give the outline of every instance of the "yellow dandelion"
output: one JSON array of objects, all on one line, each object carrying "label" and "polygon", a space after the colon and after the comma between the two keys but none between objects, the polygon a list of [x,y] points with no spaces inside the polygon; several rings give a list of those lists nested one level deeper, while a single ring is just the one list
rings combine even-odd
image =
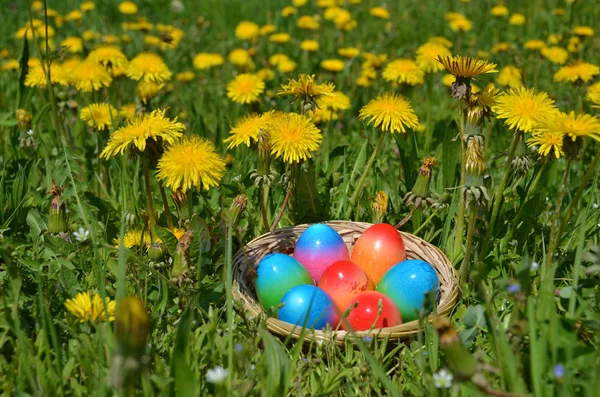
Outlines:
[{"label": "yellow dandelion", "polygon": [[287,17],[296,14],[297,10],[295,7],[291,6],[285,6],[281,11],[281,13],[282,17],[286,18]]},{"label": "yellow dandelion", "polygon": [[303,51],[310,52],[314,52],[319,50],[320,46],[318,41],[312,40],[305,40],[300,43],[300,47]]},{"label": "yellow dandelion", "polygon": [[417,48],[416,57],[416,63],[418,67],[424,71],[429,73],[433,72],[434,73],[443,70],[445,67],[436,60],[441,57],[451,56],[451,52],[445,45],[430,41]]},{"label": "yellow dandelion", "polygon": [[546,47],[541,50],[542,55],[553,63],[557,64],[561,64],[561,65],[565,63],[568,57],[568,51],[561,47],[555,46],[551,47]]},{"label": "yellow dandelion", "polygon": [[424,72],[412,59],[402,58],[403,59],[398,59],[391,62],[387,65],[383,72],[383,78],[388,81],[400,84],[406,84],[414,86],[414,85],[423,84],[424,80]]},{"label": "yellow dandelion", "polygon": [[390,133],[400,132],[405,133],[407,128],[417,128],[419,121],[410,104],[409,100],[400,95],[392,93],[385,93],[377,96],[377,98],[371,101],[360,110],[359,119],[362,120],[369,118],[367,125],[372,123],[375,128],[381,127],[382,131],[390,131]]},{"label": "yellow dandelion", "polygon": [[144,52],[139,54],[129,62],[127,69],[127,76],[132,79],[138,81],[151,81],[157,83],[161,83],[171,79],[172,74],[168,67],[160,56],[156,54],[148,52]]},{"label": "yellow dandelion", "polygon": [[264,81],[255,74],[246,73],[238,75],[231,81],[227,85],[227,96],[233,101],[237,103],[246,104],[258,101],[260,96],[264,91],[265,85]]},{"label": "yellow dandelion", "polygon": [[312,157],[312,153],[318,149],[322,140],[322,135],[320,131],[307,116],[294,113],[282,113],[271,116],[267,127],[271,140],[272,154],[277,158],[282,157],[283,161],[291,164],[295,162],[300,162]]},{"label": "yellow dandelion", "polygon": [[430,38],[427,43],[431,43],[441,45],[445,47],[450,48],[454,45],[453,44],[451,41],[444,37],[440,36],[437,36]]},{"label": "yellow dandelion", "polygon": [[505,42],[500,42],[502,43],[498,43],[492,47],[491,52],[494,54],[507,51],[511,48],[511,45],[510,44]]},{"label": "yellow dandelion", "polygon": [[92,1],[84,1],[80,6],[80,10],[84,12],[88,12],[94,10],[95,8],[96,7],[94,2]]},{"label": "yellow dandelion", "polygon": [[337,59],[324,59],[320,64],[321,68],[331,72],[340,72],[344,70],[345,66],[345,65],[344,61]]},{"label": "yellow dandelion", "polygon": [[81,62],[70,71],[70,78],[73,84],[78,91],[87,92],[97,91],[101,88],[111,86],[112,78],[103,66],[97,63],[86,60],[87,61]]},{"label": "yellow dandelion", "polygon": [[113,126],[113,120],[117,120],[118,114],[116,109],[107,103],[93,103],[81,109],[80,114],[81,120],[85,121],[89,126],[94,127],[98,130],[104,130]]},{"label": "yellow dandelion", "polygon": [[335,87],[332,83],[326,82],[320,84],[316,82],[314,75],[300,74],[297,80],[293,79],[289,79],[288,84],[282,84],[281,89],[276,95],[292,95],[298,99],[308,101],[313,101],[318,99],[323,96],[331,95]]},{"label": "yellow dandelion", "polygon": [[388,205],[388,201],[389,201],[387,193],[383,191],[377,191],[375,195],[374,199],[372,203],[372,208],[374,212],[381,215],[382,217],[387,211]]},{"label": "yellow dandelion", "polygon": [[126,56],[122,53],[119,47],[111,45],[103,45],[98,47],[90,52],[87,58],[88,61],[96,62],[101,64],[107,68],[118,68],[125,67],[128,61]]},{"label": "yellow dandelion", "polygon": [[598,66],[588,63],[580,61],[576,61],[567,66],[560,68],[554,75],[554,82],[569,82],[574,83],[578,81],[586,82],[591,80],[596,75],[600,74],[600,69]]},{"label": "yellow dandelion", "polygon": [[83,292],[78,294],[72,299],[67,299],[64,304],[66,309],[73,315],[78,318],[81,323],[86,322],[114,321],[115,309],[116,302],[107,298],[104,302],[98,293],[92,296],[90,292]]},{"label": "yellow dandelion", "polygon": [[264,68],[257,71],[256,74],[260,79],[264,81],[268,81],[272,80],[275,76],[275,74],[273,70],[268,68]]},{"label": "yellow dandelion", "polygon": [[539,154],[543,156],[554,156],[558,158],[564,154],[563,150],[564,132],[545,129],[546,130],[537,130],[533,132],[531,137],[527,141],[527,145],[530,147],[536,147]]},{"label": "yellow dandelion", "polygon": [[581,47],[581,40],[578,36],[574,36],[570,38],[569,39],[567,47],[568,52],[579,52],[579,51]]},{"label": "yellow dandelion", "polygon": [[228,144],[228,149],[231,149],[243,144],[250,147],[252,143],[257,142],[261,133],[262,132],[266,131],[268,123],[272,115],[271,113],[265,113],[261,114],[252,114],[244,116],[235,123],[230,132],[230,136],[223,141]]},{"label": "yellow dandelion", "polygon": [[305,5],[306,5],[308,0],[292,0],[292,3],[294,7],[298,7],[299,8]]},{"label": "yellow dandelion", "polygon": [[136,112],[136,107],[135,103],[130,103],[126,104],[123,104],[119,110],[119,114],[123,119],[128,120],[134,119]]},{"label": "yellow dandelion", "polygon": [[333,91],[330,95],[320,97],[317,101],[317,106],[321,108],[328,109],[335,111],[345,110],[349,109],[351,104],[348,96],[341,92],[337,91]]},{"label": "yellow dandelion", "polygon": [[544,41],[535,39],[536,40],[529,40],[524,43],[524,47],[525,49],[534,50],[540,50],[546,47],[546,45]]},{"label": "yellow dandelion", "polygon": [[314,17],[309,15],[305,15],[298,18],[296,22],[296,26],[299,28],[309,30],[315,30],[319,29],[320,25],[319,23]]},{"label": "yellow dandelion", "polygon": [[577,138],[588,137],[600,141],[600,119],[591,115],[583,113],[577,114],[573,111],[567,113],[559,113],[552,121],[547,129],[557,132],[561,132],[570,137],[574,142]]},{"label": "yellow dandelion", "polygon": [[449,23],[451,29],[456,32],[464,32],[468,31],[472,29],[472,22],[468,19],[465,17],[461,17],[463,18],[458,18],[450,20]]},{"label": "yellow dandelion", "polygon": [[296,62],[293,61],[289,59],[281,61],[277,66],[277,69],[282,73],[289,73],[295,70],[296,66],[297,66]]},{"label": "yellow dandelion", "polygon": [[124,1],[119,4],[118,8],[120,13],[127,15],[132,15],[137,13],[138,12],[138,8],[136,4],[130,1]]},{"label": "yellow dandelion", "polygon": [[456,77],[467,78],[472,78],[481,74],[496,73],[496,64],[483,60],[466,56],[442,56],[437,59],[445,68],[448,72]]},{"label": "yellow dandelion", "polygon": [[519,13],[515,13],[511,15],[509,19],[509,24],[516,26],[520,26],[526,23],[526,18],[523,14]]},{"label": "yellow dandelion", "polygon": [[594,32],[595,33],[593,28],[589,26],[575,26],[573,29],[573,34],[578,35],[576,36],[589,37],[594,36]]},{"label": "yellow dandelion", "polygon": [[370,9],[370,14],[375,17],[381,19],[386,19],[386,20],[390,18],[390,14],[388,10],[382,7],[377,6],[379,7],[374,7]]},{"label": "yellow dandelion", "polygon": [[447,87],[451,87],[454,82],[456,81],[456,77],[451,74],[445,74],[442,78],[442,84]]},{"label": "yellow dandelion", "polygon": [[343,57],[346,58],[354,58],[360,55],[360,51],[358,48],[352,47],[344,47],[346,48],[342,48],[338,49],[338,54]]},{"label": "yellow dandelion", "polygon": [[287,43],[290,39],[291,38],[290,34],[286,33],[275,33],[270,36],[269,39],[272,42],[280,44]]},{"label": "yellow dandelion", "polygon": [[526,88],[522,86],[517,88],[511,89],[498,97],[497,102],[493,109],[498,119],[505,119],[505,123],[512,130],[524,132],[531,132],[540,125],[553,117],[557,111],[554,105],[554,101],[544,92],[538,92],[533,88]]},{"label": "yellow dandelion", "polygon": [[500,4],[493,6],[490,11],[491,15],[497,17],[507,16],[509,13],[509,11],[507,7],[501,4]]},{"label": "yellow dandelion", "polygon": [[4,71],[15,71],[19,70],[19,61],[15,59],[10,59],[8,60],[2,64],[1,70]]},{"label": "yellow dandelion", "polygon": [[[47,81],[41,63],[34,66],[30,66],[24,84],[29,87],[34,87],[45,88],[47,85]],[[59,84],[64,86],[68,85],[67,75],[65,73],[63,67],[59,64],[52,65],[50,70],[51,76],[51,80],[53,84]]]},{"label": "yellow dandelion", "polygon": [[235,36],[240,40],[249,41],[253,40],[259,36],[260,32],[260,27],[256,23],[249,21],[241,21],[235,29]]},{"label": "yellow dandelion", "polygon": [[100,156],[107,159],[112,156],[123,153],[128,148],[133,145],[142,153],[145,149],[147,140],[151,139],[155,141],[161,140],[170,145],[180,137],[185,129],[184,125],[177,122],[177,118],[171,120],[164,116],[166,110],[154,110],[153,112],[139,115],[116,131],[111,135],[107,144]]},{"label": "yellow dandelion", "polygon": [[152,81],[140,81],[137,86],[137,95],[141,100],[143,104],[148,104],[152,99],[156,97],[164,85],[162,84],[158,84]]},{"label": "yellow dandelion", "polygon": [[514,66],[504,66],[500,71],[496,81],[500,86],[507,86],[511,88],[514,88],[522,85],[522,77],[520,69]]},{"label": "yellow dandelion", "polygon": [[72,36],[66,38],[61,42],[61,46],[66,47],[68,52],[73,53],[79,53],[83,51],[83,41],[81,38]]},{"label": "yellow dandelion", "polygon": [[228,59],[231,64],[238,66],[243,66],[252,65],[252,58],[249,51],[242,48],[238,48],[231,51],[228,56]]},{"label": "yellow dandelion", "polygon": [[593,84],[588,88],[587,93],[586,99],[592,103],[592,107],[596,108],[600,108],[600,82],[597,82]]},{"label": "yellow dandelion", "polygon": [[73,10],[69,12],[64,16],[65,21],[79,21],[82,19],[83,15],[81,11],[77,10]]},{"label": "yellow dandelion", "polygon": [[174,191],[178,189],[185,191],[194,187],[199,190],[202,188],[208,189],[219,184],[225,172],[226,168],[225,163],[220,156],[216,153],[214,145],[206,139],[195,135],[184,137],[179,141],[169,146],[157,164],[157,179],[163,181],[165,185]]},{"label": "yellow dandelion", "polygon": [[193,62],[195,68],[201,70],[212,68],[212,67],[221,65],[224,63],[224,59],[222,55],[215,53],[203,53],[198,54],[194,57]]},{"label": "yellow dandelion", "polygon": [[[123,243],[124,247],[130,249],[150,246],[151,242],[151,237],[147,231],[143,231],[139,229],[134,229],[126,232],[123,237]],[[113,242],[115,247],[119,248],[119,239],[114,239]],[[155,242],[161,242],[160,239],[155,238]]]},{"label": "yellow dandelion", "polygon": [[269,35],[275,32],[276,30],[276,29],[275,25],[270,24],[266,24],[260,28],[260,35],[263,36]]}]

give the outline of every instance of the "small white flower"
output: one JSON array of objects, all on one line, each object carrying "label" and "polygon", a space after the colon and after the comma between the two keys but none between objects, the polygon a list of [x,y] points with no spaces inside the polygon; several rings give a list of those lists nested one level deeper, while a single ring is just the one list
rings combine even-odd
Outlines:
[{"label": "small white flower", "polygon": [[33,136],[34,132],[32,129],[30,129],[27,131],[27,135],[32,136]]},{"label": "small white flower", "polygon": [[535,261],[531,263],[530,267],[530,271],[534,272],[538,270],[539,268],[539,263],[536,261]]},{"label": "small white flower", "polygon": [[594,203],[593,206],[594,209],[598,209],[599,207],[600,206],[596,203]]},{"label": "small white flower", "polygon": [[434,386],[439,389],[445,388],[446,389],[450,388],[452,386],[453,376],[452,374],[445,369],[441,369],[441,370],[434,374],[433,376]]},{"label": "small white flower", "polygon": [[82,227],[79,227],[77,231],[73,232],[73,235],[77,241],[82,242],[86,241],[88,239],[90,232]]},{"label": "small white flower", "polygon": [[224,382],[228,375],[228,370],[227,370],[220,366],[208,370],[206,374],[206,379],[209,383],[218,384]]},{"label": "small white flower", "polygon": [[548,201],[549,201],[549,197],[546,197],[545,200]]}]

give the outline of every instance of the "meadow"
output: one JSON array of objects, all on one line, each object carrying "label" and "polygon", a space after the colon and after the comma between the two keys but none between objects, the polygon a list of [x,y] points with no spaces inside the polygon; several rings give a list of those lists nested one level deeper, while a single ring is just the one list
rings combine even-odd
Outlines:
[{"label": "meadow", "polygon": [[[597,0],[442,0],[438,1],[326,0],[163,0],[107,1],[2,0],[0,46],[0,391],[2,395],[353,396],[600,396],[600,67],[600,5]],[[387,223],[441,248],[457,270],[461,298],[448,316],[422,316],[417,336],[399,341],[367,337],[340,345],[327,340],[305,343],[270,333],[264,316],[251,316],[233,296],[232,256],[252,239],[275,229],[330,220]]]}]

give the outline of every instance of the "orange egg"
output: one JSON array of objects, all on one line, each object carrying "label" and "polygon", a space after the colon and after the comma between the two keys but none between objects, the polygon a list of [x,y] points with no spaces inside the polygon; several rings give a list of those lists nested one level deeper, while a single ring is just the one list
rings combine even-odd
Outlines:
[{"label": "orange egg", "polygon": [[360,236],[355,245],[351,255],[351,261],[360,266],[363,270],[371,279],[376,285],[388,269],[406,259],[406,255],[404,243],[402,238],[398,231],[392,226],[388,224],[377,224],[370,227]]}]

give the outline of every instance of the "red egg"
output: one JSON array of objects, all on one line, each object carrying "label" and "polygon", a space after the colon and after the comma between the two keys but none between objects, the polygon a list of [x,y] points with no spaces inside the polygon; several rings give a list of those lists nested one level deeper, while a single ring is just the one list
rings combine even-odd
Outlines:
[{"label": "red egg", "polygon": [[368,228],[358,239],[353,249],[351,257],[351,261],[360,266],[371,279],[375,285],[378,283],[388,269],[406,259],[406,254],[403,240],[398,231],[392,226],[388,224],[377,224]]},{"label": "red egg", "polygon": [[[369,330],[375,322],[374,328],[380,328],[396,326],[402,323],[402,319],[400,311],[392,299],[381,293],[374,291],[367,291],[361,293],[352,301],[352,305],[357,304],[357,306],[351,309],[350,313],[344,324],[344,328],[348,330],[348,326],[355,331]],[[382,301],[382,310],[379,315],[379,302]]]},{"label": "red egg", "polygon": [[324,271],[318,283],[319,287],[329,294],[341,314],[351,305],[351,302],[359,293],[370,290],[374,290],[374,284],[363,270],[357,265],[349,261],[337,261]]}]

